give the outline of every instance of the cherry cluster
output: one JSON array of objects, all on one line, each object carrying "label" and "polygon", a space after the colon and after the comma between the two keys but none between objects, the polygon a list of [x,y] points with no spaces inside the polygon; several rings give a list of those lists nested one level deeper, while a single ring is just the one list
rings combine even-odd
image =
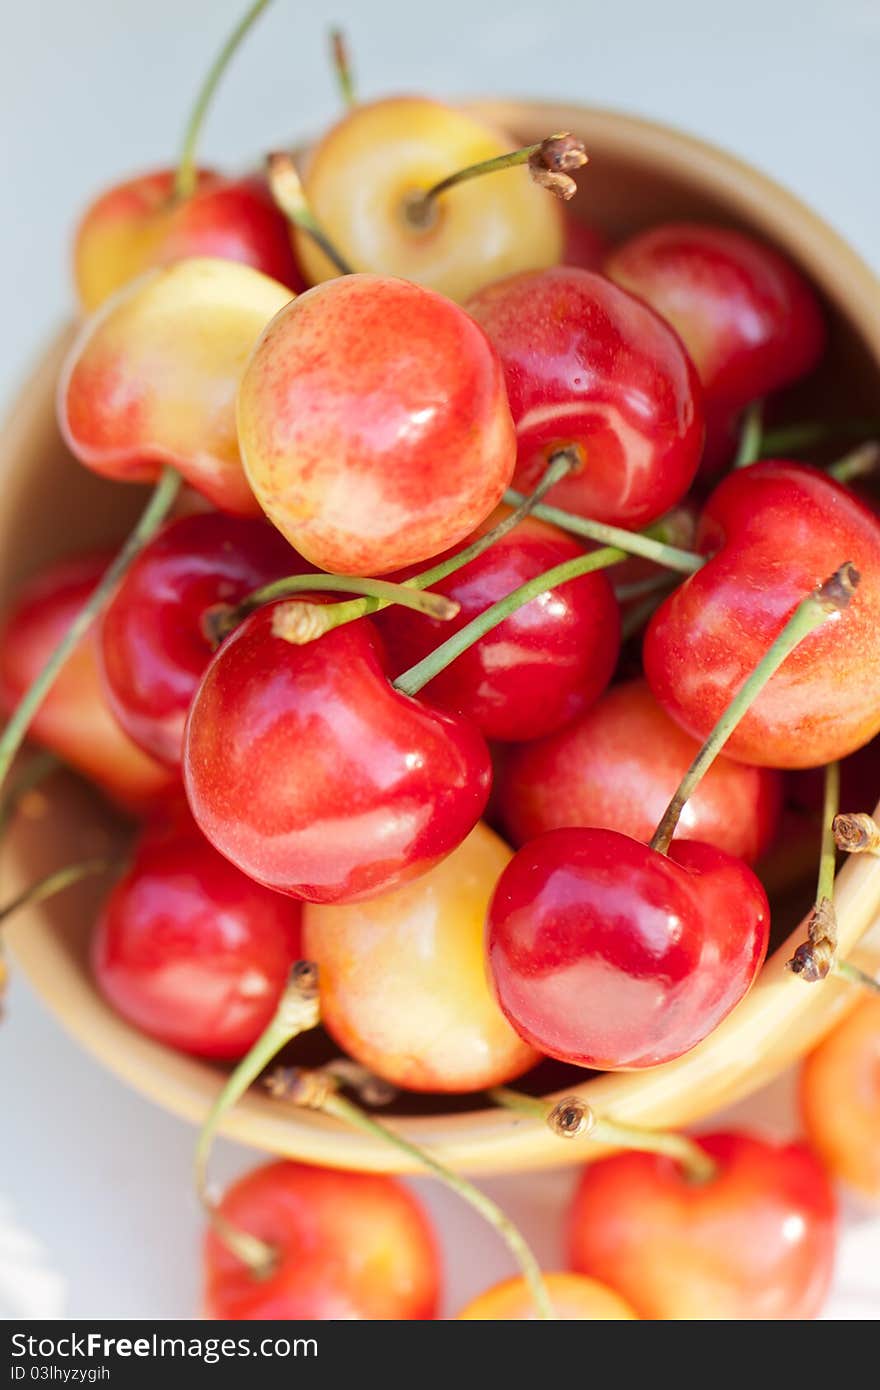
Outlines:
[{"label": "cherry cluster", "polygon": [[[880,525],[876,504],[829,469],[769,450],[758,404],[813,371],[825,351],[824,315],[812,286],[779,252],[740,229],[688,222],[650,227],[613,246],[563,209],[584,149],[564,133],[522,148],[475,116],[419,97],[354,104],[300,162],[274,154],[265,177],[228,178],[194,164],[195,125],[178,166],[119,184],[87,209],[76,236],[75,275],[84,320],[58,385],[60,427],[76,460],[110,479],[156,484],[140,527],[120,555],[78,555],[47,568],[21,590],[2,628],[0,682],[12,729],[51,750],[144,822],[94,931],[93,966],[101,992],[130,1023],[173,1047],[254,1071],[316,1015],[345,1058],[317,1084],[278,1082],[288,1099],[339,1114],[351,1076],[418,1093],[481,1094],[516,1108],[545,1105],[502,1089],[546,1058],[602,1071],[654,1067],[697,1047],[748,992],[767,954],[771,915],[762,875],[790,807],[815,795],[804,772],[865,750],[880,728]],[[806,1150],[733,1134],[702,1142],[628,1134],[630,1152],[587,1169],[569,1218],[573,1275],[552,1275],[544,1286],[561,1317],[803,1317],[818,1309],[833,1255],[833,1202],[824,1171]],[[391,1179],[277,1164],[246,1177],[216,1209],[207,1251],[209,1308],[218,1316],[433,1317],[437,1254],[423,1215]],[[306,1024],[281,1025],[292,967],[305,960],[317,967],[318,1009]],[[530,1317],[534,1287],[522,1282],[491,1291],[465,1317]]]}]

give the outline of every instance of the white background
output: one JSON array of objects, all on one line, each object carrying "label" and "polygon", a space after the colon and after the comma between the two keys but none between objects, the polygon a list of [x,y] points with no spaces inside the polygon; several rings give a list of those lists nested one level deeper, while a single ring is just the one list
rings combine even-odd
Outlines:
[{"label": "white background", "polygon": [[[722,7],[699,0],[578,0],[466,0],[418,6],[387,0],[360,3],[277,0],[229,74],[209,123],[202,151],[207,161],[233,166],[301,131],[319,128],[336,112],[336,95],[324,57],[326,25],[339,21],[350,32],[361,93],[420,89],[430,93],[553,96],[615,106],[668,120],[727,146],[776,176],[818,208],[880,270],[880,181],[877,177],[880,0],[744,0]],[[0,1149],[0,1303],[22,1312],[26,1301],[74,1317],[187,1317],[197,1312],[199,1219],[187,1190],[193,1132],[134,1096],[77,1051],[17,979],[0,1037],[0,1094],[4,1099]],[[138,168],[171,162],[193,88],[244,0],[32,0],[24,6],[4,0],[0,59],[2,162],[0,394],[9,397],[27,362],[71,303],[68,262],[71,229],[84,203],[103,185]],[[421,1184],[442,1227],[449,1281],[449,1311],[507,1270],[505,1254],[466,1208]],[[877,1318],[880,1313],[880,1221],[850,1206],[830,1317]],[[522,1222],[547,1262],[559,1263],[562,1210],[572,1177],[550,1174],[492,1182],[490,1188]],[[784,1085],[749,1105],[747,1116],[780,1130],[791,1124]],[[254,1158],[228,1145],[218,1153],[217,1174],[230,1176]],[[30,1283],[20,1272],[28,1232],[43,1248]],[[16,1247],[4,1201],[14,1208],[21,1243]]]}]

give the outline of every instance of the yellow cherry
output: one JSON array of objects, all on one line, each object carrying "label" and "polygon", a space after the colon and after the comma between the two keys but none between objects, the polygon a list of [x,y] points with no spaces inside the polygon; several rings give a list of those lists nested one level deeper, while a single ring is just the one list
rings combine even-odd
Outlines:
[{"label": "yellow cherry", "polygon": [[[557,1317],[561,1320],[637,1320],[637,1315],[626,1302],[610,1289],[589,1277],[570,1273],[545,1273],[543,1279]],[[532,1320],[536,1316],[532,1296],[522,1276],[506,1280],[485,1291],[470,1302],[458,1315],[458,1320]]]}]

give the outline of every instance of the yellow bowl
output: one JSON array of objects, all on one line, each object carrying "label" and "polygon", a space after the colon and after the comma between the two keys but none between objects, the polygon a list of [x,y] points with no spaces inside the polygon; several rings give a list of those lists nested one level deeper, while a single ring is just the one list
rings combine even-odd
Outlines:
[{"label": "yellow bowl", "polygon": [[[559,129],[572,129],[586,141],[591,157],[576,204],[586,217],[616,236],[670,217],[702,217],[747,227],[775,243],[808,273],[826,300],[831,329],[829,357],[803,397],[809,414],[874,411],[880,394],[880,285],[866,266],[824,222],[772,181],[729,155],[675,130],[615,113],[572,106],[511,102],[479,102],[475,107],[526,143]],[[784,963],[802,934],[797,932],[768,961],[752,993],[705,1043],[676,1062],[644,1072],[588,1078],[578,1089],[599,1111],[624,1122],[653,1126],[688,1124],[761,1086],[817,1042],[854,1002],[855,990],[834,979],[810,987],[785,972]],[[66,334],[46,354],[15,404],[4,435],[3,498],[0,513],[0,595],[49,558],[119,537],[142,501],[136,489],[105,483],[70,462],[56,431],[53,393]],[[175,1053],[132,1030],[108,1008],[93,985],[87,957],[90,930],[103,885],[91,882],[17,918],[9,933],[17,963],[72,1036],[138,1090],[174,1113],[196,1122],[205,1114],[221,1082],[217,1068]],[[460,1113],[424,1113],[391,1121],[451,1165],[474,1171],[506,1171],[585,1159],[595,1147],[557,1140],[539,1123],[490,1108]],[[226,1118],[224,1133],[257,1148],[314,1162],[355,1169],[406,1169],[398,1152],[319,1115],[296,1112],[254,1091]],[[109,812],[74,778],[61,778],[47,815],[36,822],[21,819],[10,837],[4,868],[5,896],[40,874],[81,854],[96,835],[121,833]],[[880,858],[864,856],[843,867],[837,889],[841,952],[849,955],[880,915]]]}]

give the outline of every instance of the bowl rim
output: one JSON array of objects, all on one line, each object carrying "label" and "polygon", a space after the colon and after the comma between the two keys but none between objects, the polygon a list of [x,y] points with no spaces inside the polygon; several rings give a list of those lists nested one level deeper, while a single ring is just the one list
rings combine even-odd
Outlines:
[{"label": "bowl rim", "polygon": [[[795,196],[739,158],[688,133],[642,117],[570,103],[479,99],[464,104],[493,124],[517,133],[525,126],[549,131],[577,126],[588,147],[625,162],[636,157],[698,186],[754,229],[793,252],[799,264],[857,330],[880,369],[880,281],[841,236]],[[766,963],[752,991],[705,1041],[683,1057],[650,1070],[601,1074],[554,1096],[577,1093],[621,1124],[682,1127],[706,1114],[706,1097],[715,1111],[765,1084],[822,1037],[856,1003],[860,993],[836,978],[808,987],[785,970],[785,962],[804,933],[797,929]],[[82,971],[64,979],[64,962],[70,959],[46,912],[37,907],[21,915],[9,928],[10,946],[36,992],[73,1037],[115,1074],[167,1110],[196,1124],[204,1118],[218,1091],[218,1071],[208,1063],[185,1056],[135,1031],[109,1008]],[[476,1172],[503,1172],[587,1161],[603,1152],[599,1145],[565,1144],[537,1120],[493,1107],[462,1113],[389,1118],[388,1123],[453,1167]],[[346,1128],[324,1115],[294,1110],[252,1089],[221,1123],[221,1134],[260,1150],[313,1163],[369,1171],[418,1171],[418,1165],[377,1139]],[[869,961],[875,953],[865,938],[880,912],[880,856],[854,856],[837,875],[836,896],[841,951],[849,956],[858,945]],[[25,467],[46,401],[45,379],[57,370],[69,339],[66,333],[51,347],[9,411],[7,449],[10,470]]]}]

